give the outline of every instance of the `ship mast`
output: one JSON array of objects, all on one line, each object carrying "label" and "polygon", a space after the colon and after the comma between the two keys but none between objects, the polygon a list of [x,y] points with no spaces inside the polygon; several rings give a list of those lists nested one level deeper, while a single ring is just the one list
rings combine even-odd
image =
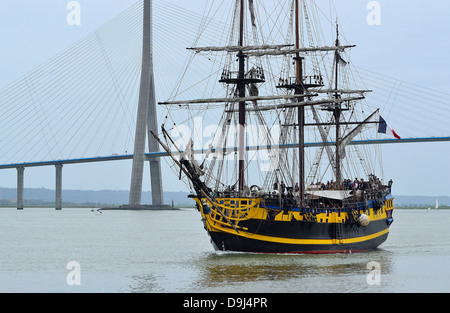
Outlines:
[{"label": "ship mast", "polygon": [[[340,127],[341,103],[335,102],[333,114],[335,119],[336,129],[336,151],[335,170],[336,182],[339,186],[342,180],[341,173],[341,159],[339,145],[340,147]],[[335,54],[335,96],[334,94],[336,100],[340,98],[338,91],[338,80],[339,66],[340,56],[338,51],[336,49]],[[339,45],[339,28],[336,22],[336,47],[340,46]]]},{"label": "ship mast", "polygon": [[[304,150],[304,126],[305,120],[304,116],[305,112],[304,106],[299,106],[298,109],[299,144],[299,199],[301,204],[304,199],[305,190],[304,167],[305,169],[304,161],[305,163]],[[296,62],[296,83],[295,94],[304,94],[305,90],[303,84],[303,59],[298,52],[297,52],[294,58]],[[295,0],[295,45],[296,49],[300,49],[299,26],[299,1]],[[296,100],[299,102],[303,102],[304,98],[303,97]]]},{"label": "ship mast", "polygon": [[[245,178],[245,126],[246,119],[245,114],[245,101],[239,101],[239,147],[238,151],[239,155],[238,178],[239,191],[241,194],[244,190]],[[240,98],[245,98],[245,55],[241,49],[238,53],[239,66],[237,86],[238,94]],[[243,48],[244,28],[244,0],[236,0],[240,2],[240,12],[239,29],[239,33],[238,46]]]}]

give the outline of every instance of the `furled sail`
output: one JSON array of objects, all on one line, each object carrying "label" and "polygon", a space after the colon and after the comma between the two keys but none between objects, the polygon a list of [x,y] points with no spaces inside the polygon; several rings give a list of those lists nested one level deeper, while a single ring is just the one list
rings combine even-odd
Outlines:
[{"label": "furled sail", "polygon": [[339,150],[339,154],[341,159],[344,159],[346,155],[345,150],[346,146],[359,134],[361,133],[361,132],[367,124],[367,122],[379,111],[378,109],[374,112],[362,122],[351,131],[340,141]]},{"label": "furled sail", "polygon": [[200,166],[195,158],[193,146],[193,142],[192,138],[190,138],[186,146],[186,148],[184,152],[182,152],[180,158],[190,162],[195,170],[198,176],[203,176],[205,173]]}]

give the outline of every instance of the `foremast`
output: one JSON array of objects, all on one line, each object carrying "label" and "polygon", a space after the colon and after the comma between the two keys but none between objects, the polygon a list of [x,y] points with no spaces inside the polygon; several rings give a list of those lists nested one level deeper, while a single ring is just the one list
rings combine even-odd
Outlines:
[{"label": "foremast", "polygon": [[[305,148],[304,146],[305,130],[304,126],[305,122],[305,107],[300,105],[297,109],[298,113],[298,121],[299,151],[298,155],[299,161],[299,200],[300,204],[303,204],[305,195]],[[295,56],[296,68],[296,83],[295,94],[304,94],[306,90],[305,89],[303,83],[303,59],[298,51]],[[296,49],[300,48],[299,21],[299,0],[295,0],[295,45]],[[298,103],[304,101],[304,97],[296,99]]]},{"label": "foremast", "polygon": [[[245,177],[245,141],[246,105],[245,101],[239,101],[239,143],[238,152],[239,156],[238,179],[239,192],[242,193],[244,192]],[[242,50],[238,51],[239,68],[237,86],[238,94],[240,98],[245,98],[245,87],[246,87],[244,79],[245,77],[245,56]],[[238,0],[240,9],[239,24],[239,39],[238,46],[243,48],[244,44],[243,42],[244,36],[244,0]]]},{"label": "foremast", "polygon": [[[239,34],[238,39],[237,46],[233,47],[222,47],[219,49],[227,50],[233,54],[233,49],[238,49],[237,57],[238,61],[238,70],[237,77],[235,77],[229,73],[224,73],[219,81],[219,82],[229,84],[235,84],[238,98],[238,120],[239,124],[238,135],[238,189],[240,194],[242,195],[246,192],[245,183],[245,175],[247,167],[245,163],[246,141],[245,142],[246,122],[246,89],[247,85],[261,83],[265,82],[264,75],[261,68],[255,75],[250,71],[247,74],[246,63],[246,58],[248,57],[245,52],[249,47],[245,46],[244,39],[245,5],[246,0],[236,0],[236,11],[239,12],[238,33]],[[272,49],[276,47],[267,46],[263,48]],[[253,6],[253,1],[248,1],[250,6]],[[250,11],[254,13],[254,8],[250,7]],[[254,20],[252,20],[252,25],[256,24]],[[252,19],[254,19],[254,15],[252,13]],[[215,47],[211,47],[212,51]],[[251,101],[257,101],[256,99]]]}]

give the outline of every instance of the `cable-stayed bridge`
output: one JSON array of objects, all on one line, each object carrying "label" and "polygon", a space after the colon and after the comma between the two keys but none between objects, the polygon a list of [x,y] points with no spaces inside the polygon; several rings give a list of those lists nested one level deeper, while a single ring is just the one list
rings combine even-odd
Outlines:
[{"label": "cable-stayed bridge", "polygon": [[[151,93],[143,96],[143,90],[151,91],[151,73],[155,72],[156,97],[161,100],[168,99],[186,58],[175,58],[171,51],[182,51],[194,42],[194,31],[205,21],[202,15],[160,1],[153,0],[153,39],[149,30],[149,21],[143,23],[143,16],[150,18],[149,11],[145,12],[141,0],[118,16],[23,77],[0,90],[1,130],[0,169],[16,168],[18,175],[18,208],[23,207],[24,168],[55,165],[56,173],[56,207],[61,208],[62,167],[71,164],[125,160],[131,160],[140,155],[131,188],[130,204],[140,205],[140,196],[142,176],[142,163],[146,161],[159,163],[155,160],[168,155],[164,152],[156,151],[145,132],[149,121],[154,117],[160,120],[164,117],[149,113]],[[371,100],[384,105],[382,113],[402,136],[402,140],[381,139],[377,141],[354,142],[353,144],[438,142],[450,140],[450,131],[446,122],[450,116],[446,108],[450,101],[447,94],[381,75],[369,70],[359,69],[360,76],[374,91]],[[152,43],[153,65],[145,62],[151,59],[146,55],[145,47]],[[152,184],[153,194],[162,194],[162,188],[155,192],[153,185],[161,184],[161,176],[151,174],[152,178],[159,177],[160,182]],[[249,150],[265,149],[265,146],[249,146]],[[159,197],[154,204],[163,205],[163,198]],[[143,77],[143,69],[148,70],[148,77]],[[214,40],[215,33],[211,33],[206,36]],[[314,146],[320,143],[311,142],[307,145]],[[145,102],[144,109],[138,107]],[[154,119],[152,128],[157,126]],[[217,22],[218,30],[222,26]],[[136,144],[139,136],[140,143]]]}]

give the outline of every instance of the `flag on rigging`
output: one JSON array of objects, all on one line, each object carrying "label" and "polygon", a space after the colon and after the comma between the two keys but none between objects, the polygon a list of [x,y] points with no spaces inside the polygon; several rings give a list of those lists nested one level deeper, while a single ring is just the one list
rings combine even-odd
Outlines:
[{"label": "flag on rigging", "polygon": [[384,119],[380,116],[379,118],[379,122],[378,133],[383,133],[387,135],[392,136],[398,139],[402,139],[401,138],[394,130],[389,127]]},{"label": "flag on rigging", "polygon": [[339,64],[343,66],[345,66],[349,63],[347,62],[343,59],[339,53],[338,51],[337,54],[337,59]]}]

